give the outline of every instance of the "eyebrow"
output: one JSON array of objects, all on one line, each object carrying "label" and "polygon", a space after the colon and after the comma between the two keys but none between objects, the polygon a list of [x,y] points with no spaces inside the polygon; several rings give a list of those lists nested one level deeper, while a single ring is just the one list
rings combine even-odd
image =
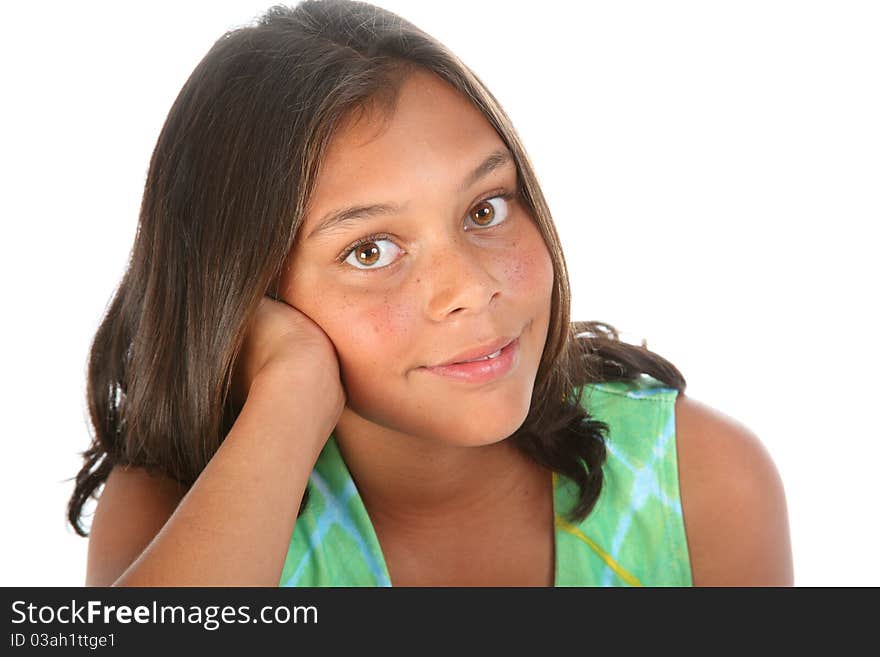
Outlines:
[{"label": "eyebrow", "polygon": [[[343,229],[354,223],[377,216],[399,214],[405,206],[391,203],[350,206],[331,211],[324,216],[318,225],[306,238],[310,239],[320,234],[324,234],[336,229]],[[500,148],[491,153],[464,178],[458,189],[459,194],[466,191],[484,177],[514,160],[508,148]]]}]

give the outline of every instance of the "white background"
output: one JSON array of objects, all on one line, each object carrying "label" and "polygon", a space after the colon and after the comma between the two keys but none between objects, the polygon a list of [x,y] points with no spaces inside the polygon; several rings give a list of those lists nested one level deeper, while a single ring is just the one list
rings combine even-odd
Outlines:
[{"label": "white background", "polygon": [[[643,2],[379,1],[443,41],[475,70],[504,105],[528,148],[563,239],[573,287],[573,318],[605,320],[674,362],[688,379],[688,394],[745,423],[763,440],[782,474],[788,499],[797,585],[880,585],[877,500],[878,424],[877,224],[880,217],[880,14],[876,2],[829,1]],[[80,585],[84,582],[86,542],[65,526],[65,505],[89,438],[84,385],[88,345],[127,263],[150,154],[171,103],[192,69],[224,30],[248,22],[270,5],[266,2],[43,3],[3,9],[0,175],[2,334],[3,449],[0,498],[4,508],[0,585]]]}]

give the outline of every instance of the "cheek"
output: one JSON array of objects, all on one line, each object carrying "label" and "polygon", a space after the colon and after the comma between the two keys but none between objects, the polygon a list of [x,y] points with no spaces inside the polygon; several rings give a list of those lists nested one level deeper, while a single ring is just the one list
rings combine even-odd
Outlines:
[{"label": "cheek", "polygon": [[336,348],[342,377],[350,393],[364,385],[375,387],[375,375],[380,372],[389,373],[405,368],[408,363],[402,362],[401,348],[413,342],[416,319],[416,297],[411,294],[401,294],[394,291],[378,291],[342,285],[316,275],[310,268],[305,267],[289,275],[283,286],[285,299],[307,315],[322,328]]},{"label": "cheek", "polygon": [[532,303],[543,298],[544,294],[552,292],[553,276],[553,269],[551,257],[536,226],[532,226],[529,230],[525,231],[520,239],[513,244],[510,255],[504,259],[504,273],[506,282],[514,298],[525,300]]},{"label": "cheek", "polygon": [[340,372],[347,394],[347,406],[364,419],[384,426],[394,426],[394,414],[384,415],[389,403],[387,387],[377,383],[377,379],[391,381],[406,373],[413,365],[406,357],[408,346],[417,340],[416,329],[417,319],[415,298],[411,295],[364,294],[357,294],[354,301],[347,303],[333,321],[335,335],[331,336],[339,354]]},{"label": "cheek", "polygon": [[329,323],[333,326],[331,337],[340,355],[340,364],[347,374],[394,369],[397,364],[394,357],[400,358],[400,346],[408,344],[413,340],[416,307],[413,298],[401,295],[394,296],[372,293],[359,294],[345,297],[338,307],[338,311]]},{"label": "cheek", "polygon": [[387,297],[364,304],[360,313],[349,314],[349,319],[357,323],[357,327],[362,333],[362,341],[377,345],[384,345],[386,349],[391,346],[405,344],[410,337],[413,331],[415,308],[412,298],[393,298]]}]

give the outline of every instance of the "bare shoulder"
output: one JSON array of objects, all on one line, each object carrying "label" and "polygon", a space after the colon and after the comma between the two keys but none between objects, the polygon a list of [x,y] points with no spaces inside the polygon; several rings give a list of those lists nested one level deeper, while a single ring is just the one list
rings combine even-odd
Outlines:
[{"label": "bare shoulder", "polygon": [[87,560],[86,586],[108,586],[115,582],[148,545],[164,525],[186,493],[186,489],[169,477],[149,471],[143,468],[115,466],[109,474],[96,505],[90,529]]},{"label": "bare shoulder", "polygon": [[694,586],[793,586],[793,570],[787,508],[782,480],[770,455],[758,437],[744,425],[712,408],[684,395],[679,395],[675,404],[676,441],[683,516]]}]

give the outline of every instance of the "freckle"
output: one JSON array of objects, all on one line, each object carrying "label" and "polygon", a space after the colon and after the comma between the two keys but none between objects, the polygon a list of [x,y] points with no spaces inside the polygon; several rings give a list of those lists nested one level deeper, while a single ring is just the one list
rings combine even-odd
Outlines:
[{"label": "freckle", "polygon": [[518,284],[526,280],[529,276],[530,269],[531,269],[529,260],[526,258],[522,258],[510,263],[507,269],[507,277],[513,282]]}]

